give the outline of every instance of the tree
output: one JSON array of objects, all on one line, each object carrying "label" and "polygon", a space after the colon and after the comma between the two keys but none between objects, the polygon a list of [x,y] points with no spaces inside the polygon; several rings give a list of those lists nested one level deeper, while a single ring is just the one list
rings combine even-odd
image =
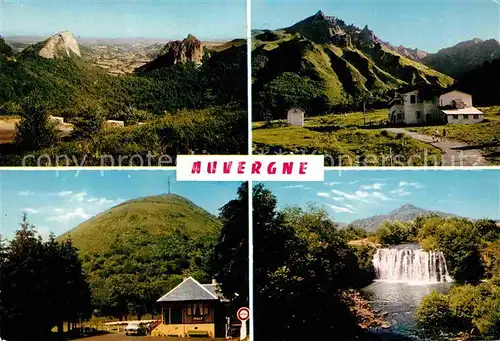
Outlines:
[{"label": "tree", "polygon": [[[2,303],[0,311],[0,329],[7,340],[24,341],[49,338],[53,327],[57,325],[62,332],[62,321],[75,321],[89,316],[90,312],[89,290],[76,251],[72,246],[70,242],[58,243],[52,235],[46,243],[35,233],[34,225],[30,225],[25,214],[21,223],[21,229],[17,231],[15,237],[4,250],[0,270],[0,299]],[[30,321],[28,329],[26,326],[26,321]]]},{"label": "tree", "polygon": [[278,212],[276,198],[262,185],[258,185],[253,188],[254,217],[253,221],[254,241],[254,293],[255,338],[261,340],[282,340],[321,339],[327,336],[334,337],[339,340],[351,338],[359,332],[356,319],[350,309],[352,303],[344,294],[347,289],[357,287],[355,282],[361,275],[356,256],[344,237],[324,211],[311,207],[307,212],[295,207]]},{"label": "tree", "polygon": [[222,291],[225,297],[231,300],[235,307],[248,306],[248,300],[249,285],[248,276],[248,189],[248,183],[243,183],[238,189],[236,199],[230,201],[221,208],[219,216],[223,223],[220,233],[211,258],[211,268],[215,278],[221,285]]},{"label": "tree", "polygon": [[97,134],[101,131],[103,127],[106,114],[100,107],[89,107],[82,109],[79,113],[80,116],[74,120],[74,125],[75,127],[72,133],[72,137],[79,139],[93,138]]},{"label": "tree", "polygon": [[34,99],[27,99],[25,103],[23,103],[21,115],[22,117],[21,122],[17,124],[16,131],[15,142],[24,150],[37,150],[53,146],[58,140],[58,134],[54,125],[50,120],[49,116],[50,116],[42,104]]}]

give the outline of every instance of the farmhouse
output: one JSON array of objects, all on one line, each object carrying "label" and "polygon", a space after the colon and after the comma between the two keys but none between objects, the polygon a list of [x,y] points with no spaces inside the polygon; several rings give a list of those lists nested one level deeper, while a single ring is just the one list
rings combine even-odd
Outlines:
[{"label": "farmhouse", "polygon": [[471,95],[457,90],[447,90],[443,91],[435,87],[427,86],[415,86],[398,91],[389,103],[388,120],[390,124],[401,124],[418,125],[444,123],[450,124],[461,123],[477,123],[483,121],[484,117],[484,113],[473,107]]},{"label": "farmhouse", "polygon": [[156,301],[161,305],[162,314],[161,323],[152,331],[152,335],[157,336],[173,336],[184,337],[191,336],[224,337],[229,326],[227,322],[229,319],[226,305],[229,301],[220,294],[218,288],[218,284],[214,281],[210,284],[201,284],[192,277],[187,277],[181,283]]},{"label": "farmhouse", "polygon": [[304,116],[305,112],[303,109],[299,108],[292,108],[288,110],[287,115],[287,123],[294,126],[304,126]]}]

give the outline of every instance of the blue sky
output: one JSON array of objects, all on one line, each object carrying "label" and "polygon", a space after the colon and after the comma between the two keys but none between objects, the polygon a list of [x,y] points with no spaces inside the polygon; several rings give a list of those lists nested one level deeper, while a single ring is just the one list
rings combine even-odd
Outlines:
[{"label": "blue sky", "polygon": [[466,171],[434,171],[430,170],[422,171],[376,171],[331,171],[325,172],[325,182],[294,183],[272,182],[265,183],[266,188],[270,189],[277,198],[279,207],[296,206],[306,208],[310,202],[326,209],[333,220],[337,222],[348,223],[354,220],[380,214],[385,214],[406,204],[410,204],[424,209],[456,214],[464,217],[500,219],[500,172],[496,170]]},{"label": "blue sky", "polygon": [[246,2],[242,0],[174,0],[145,0],[131,1],[101,0],[85,1],[71,0],[67,1],[57,0],[0,0],[1,11],[0,34],[7,36],[48,36],[58,32],[68,30],[81,37],[104,37],[108,38],[125,37],[135,37],[173,39],[179,39],[185,37],[190,33],[202,40],[242,38],[246,37]]},{"label": "blue sky", "polygon": [[240,183],[234,182],[175,182],[175,171],[167,171],[62,171],[58,173],[54,171],[0,171],[0,234],[8,238],[12,237],[22,217],[22,213],[26,212],[31,223],[35,225],[41,235],[45,237],[52,231],[57,235],[61,234],[83,222],[95,215],[124,201],[135,198],[168,193],[168,176],[171,180],[171,192],[185,197],[213,214],[218,215],[218,209],[226,203],[236,197],[236,193]]},{"label": "blue sky", "polygon": [[411,0],[351,0],[317,1],[252,0],[252,29],[274,29],[287,27],[321,10],[327,15],[331,15],[362,28],[367,24],[379,38],[397,46],[402,45],[412,48],[417,48],[431,52],[450,46],[462,41],[474,38],[489,39],[494,38],[500,41],[500,2],[496,0],[423,0],[419,1]]}]

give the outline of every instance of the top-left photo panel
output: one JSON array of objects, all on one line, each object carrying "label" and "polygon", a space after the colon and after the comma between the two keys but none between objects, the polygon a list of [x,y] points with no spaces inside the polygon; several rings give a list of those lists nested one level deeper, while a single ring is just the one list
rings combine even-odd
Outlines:
[{"label": "top-left photo panel", "polygon": [[122,166],[175,166],[177,154],[248,154],[247,73],[247,1],[224,0],[202,1],[70,1],[56,0],[46,1],[0,0],[0,167]]}]

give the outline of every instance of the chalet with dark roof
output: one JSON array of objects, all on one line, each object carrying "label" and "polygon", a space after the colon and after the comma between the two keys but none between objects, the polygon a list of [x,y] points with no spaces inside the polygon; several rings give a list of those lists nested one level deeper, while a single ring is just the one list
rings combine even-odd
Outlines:
[{"label": "chalet with dark roof", "polygon": [[229,316],[227,306],[228,300],[221,295],[218,284],[214,281],[209,284],[201,284],[192,277],[187,277],[181,283],[157,300],[161,307],[162,314],[161,323],[155,329],[152,334],[156,336],[173,336],[184,337],[191,336],[224,337],[228,326],[228,318]]}]

